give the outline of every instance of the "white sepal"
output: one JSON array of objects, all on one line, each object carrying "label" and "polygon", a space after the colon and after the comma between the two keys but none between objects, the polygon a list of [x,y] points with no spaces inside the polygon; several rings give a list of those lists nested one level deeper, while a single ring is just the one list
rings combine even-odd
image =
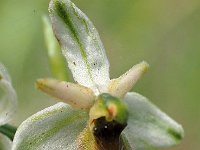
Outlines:
[{"label": "white sepal", "polygon": [[151,103],[148,99],[141,95],[137,93],[131,92],[132,93],[128,93],[125,97],[125,103],[127,104],[129,112],[129,117],[128,121],[127,126],[123,132],[123,136],[125,147],[132,147],[129,149],[140,150],[153,150],[157,149],[166,148],[179,144],[184,135],[184,132],[182,126],[176,122],[166,114],[159,109],[158,107]]},{"label": "white sepal", "polygon": [[13,141],[13,145],[12,150],[77,150],[77,139],[82,130],[86,127],[86,125],[88,118],[88,114],[85,112],[79,111],[72,108],[68,105],[60,102],[37,113],[30,117],[21,124],[18,128]]},{"label": "white sepal", "polygon": [[53,27],[54,32],[61,46],[63,53],[66,58],[69,67],[73,75],[75,81],[76,81],[80,84],[90,88],[94,91],[96,95],[103,92],[106,92],[109,81],[109,63],[106,56],[104,48],[97,31],[93,24],[86,15],[69,0],[51,0],[49,7],[49,12]]}]

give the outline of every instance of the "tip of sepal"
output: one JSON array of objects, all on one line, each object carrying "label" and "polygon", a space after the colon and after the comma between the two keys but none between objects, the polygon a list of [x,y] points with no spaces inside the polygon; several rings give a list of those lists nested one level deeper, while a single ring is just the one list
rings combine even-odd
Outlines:
[{"label": "tip of sepal", "polygon": [[48,10],[50,14],[54,12],[55,10],[57,14],[58,13],[62,13],[63,9],[59,9],[64,6],[67,7],[65,6],[70,6],[70,4],[72,4],[71,0],[50,0],[50,1],[49,5]]},{"label": "tip of sepal", "polygon": [[89,110],[93,104],[95,99],[95,96],[92,90],[86,87],[76,84],[63,81],[61,81],[53,79],[38,79],[36,82],[36,87],[40,90],[47,94],[59,99],[60,100],[67,103],[73,107],[76,108],[87,111],[89,111]]},{"label": "tip of sepal", "polygon": [[183,127],[179,124],[179,128],[176,129],[172,128],[168,128],[168,130],[167,131],[170,136],[171,134],[171,136],[176,142],[176,144],[179,144],[184,137],[184,131]]}]

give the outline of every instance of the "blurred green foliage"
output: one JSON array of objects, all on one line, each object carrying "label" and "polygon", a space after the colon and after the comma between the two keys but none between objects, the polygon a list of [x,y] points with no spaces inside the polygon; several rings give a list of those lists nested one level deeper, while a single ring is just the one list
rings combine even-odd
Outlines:
[{"label": "blurred green foliage", "polygon": [[[149,72],[136,86],[133,90],[138,92],[144,95],[150,99],[164,111],[177,121],[182,124],[185,130],[185,137],[183,143],[172,150],[198,150],[200,146],[200,133],[199,129],[200,125],[200,103],[199,99],[200,93],[200,32],[200,0],[170,0],[166,1],[154,0],[149,1],[145,0],[73,0],[90,18],[96,26],[107,51],[111,66],[111,77],[117,77],[128,69],[133,65],[145,59],[151,66]],[[13,123],[18,125],[25,119],[32,114],[46,107],[56,103],[53,99],[37,91],[34,85],[35,80],[42,77],[51,77],[48,58],[44,40],[42,20],[42,15],[47,13],[48,1],[40,0],[8,0],[6,1],[0,0],[0,61],[5,64],[11,74],[14,86],[17,90],[19,101],[19,110]]]}]

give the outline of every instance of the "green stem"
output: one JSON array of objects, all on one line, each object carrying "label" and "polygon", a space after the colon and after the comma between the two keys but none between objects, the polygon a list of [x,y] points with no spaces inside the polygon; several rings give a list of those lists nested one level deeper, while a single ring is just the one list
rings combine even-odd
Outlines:
[{"label": "green stem", "polygon": [[5,125],[1,126],[0,127],[0,133],[4,134],[5,135],[12,140],[13,140],[14,136],[16,132],[17,128],[8,124]]}]

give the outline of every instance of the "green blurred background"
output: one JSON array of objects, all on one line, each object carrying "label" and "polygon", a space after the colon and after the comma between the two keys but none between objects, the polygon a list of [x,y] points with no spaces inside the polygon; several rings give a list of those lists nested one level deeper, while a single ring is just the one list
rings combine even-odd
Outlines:
[{"label": "green blurred background", "polygon": [[[199,150],[200,144],[200,134],[199,130],[200,124],[200,60],[200,0],[116,0],[73,0],[90,18],[96,26],[101,36],[101,38],[105,46],[110,63],[111,77],[117,77],[126,71],[133,65],[145,59],[151,66],[149,71],[133,90],[139,92],[147,97],[173,118],[183,125],[185,132],[185,137],[182,143],[177,147],[170,150]],[[50,77],[51,75],[46,49],[44,42],[43,29],[41,15],[47,14],[48,0],[0,0],[0,61],[5,64],[11,74],[14,86],[17,90],[19,101],[19,109],[13,124],[18,125],[25,119],[32,114],[57,102],[53,99],[36,90],[34,83],[36,79],[43,77]]]}]

